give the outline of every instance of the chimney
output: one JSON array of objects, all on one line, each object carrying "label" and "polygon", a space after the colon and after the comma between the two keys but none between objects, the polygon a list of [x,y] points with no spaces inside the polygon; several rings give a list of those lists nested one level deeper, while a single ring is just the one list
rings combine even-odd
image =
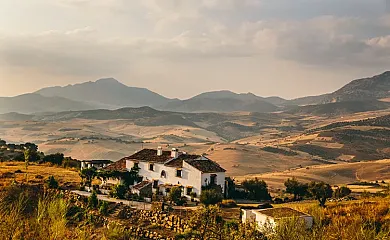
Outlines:
[{"label": "chimney", "polygon": [[177,158],[179,156],[179,152],[178,149],[174,148],[172,148],[171,153],[171,157],[173,158]]},{"label": "chimney", "polygon": [[162,156],[163,155],[163,151],[161,146],[160,145],[157,149],[157,156]]}]

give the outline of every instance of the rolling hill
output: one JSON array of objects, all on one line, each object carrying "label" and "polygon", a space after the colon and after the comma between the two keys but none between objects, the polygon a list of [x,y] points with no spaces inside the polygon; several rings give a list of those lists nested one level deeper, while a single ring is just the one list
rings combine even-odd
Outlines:
[{"label": "rolling hill", "polygon": [[88,104],[60,97],[55,96],[51,97],[47,97],[36,94],[25,94],[20,96],[12,97],[4,97],[0,98],[0,113],[6,113],[13,112],[24,113],[51,112],[65,111],[74,110],[82,110],[93,109],[94,107]]},{"label": "rolling hill", "polygon": [[217,91],[211,92],[203,93],[187,100],[179,100],[173,101],[165,105],[160,106],[159,109],[174,111],[185,112],[233,112],[237,111],[256,112],[270,112],[277,111],[278,107],[268,102],[263,98],[255,95],[251,93],[243,94],[239,94],[228,91]]},{"label": "rolling hill", "polygon": [[390,97],[390,70],[379,75],[374,76],[369,78],[358,79],[351,82],[340,89],[336,91],[327,97],[326,102],[333,102],[352,101],[373,100],[386,98]]},{"label": "rolling hill", "polygon": [[292,114],[317,115],[335,116],[356,113],[370,111],[375,111],[382,110],[390,108],[390,104],[388,103],[375,100],[369,100],[365,101],[348,101],[331,103],[314,105],[309,105],[296,107],[285,112]]},{"label": "rolling hill", "polygon": [[64,86],[66,87],[52,87],[41,89],[35,93],[51,97],[53,96],[62,97],[88,103],[99,108],[114,109],[124,107],[132,107],[153,106],[168,102],[170,99],[164,97],[147,89],[143,88],[129,87],[112,78],[108,78],[104,79],[101,79],[94,82],[87,82],[79,84]]}]

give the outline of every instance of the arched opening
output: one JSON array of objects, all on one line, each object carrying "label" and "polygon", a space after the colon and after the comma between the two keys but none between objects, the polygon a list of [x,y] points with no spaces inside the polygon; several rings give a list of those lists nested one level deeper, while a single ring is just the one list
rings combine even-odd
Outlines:
[{"label": "arched opening", "polygon": [[161,173],[161,178],[166,178],[166,172],[163,170]]}]

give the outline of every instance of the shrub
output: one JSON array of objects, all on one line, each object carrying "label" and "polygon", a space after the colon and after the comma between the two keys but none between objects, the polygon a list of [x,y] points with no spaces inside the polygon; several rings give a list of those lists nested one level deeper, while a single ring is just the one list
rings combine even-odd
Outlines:
[{"label": "shrub", "polygon": [[99,201],[97,197],[97,195],[95,191],[93,191],[91,195],[88,198],[88,207],[92,209],[96,209],[98,205]]},{"label": "shrub", "polygon": [[231,199],[224,199],[226,200],[222,200],[221,207],[228,208],[232,208],[237,207],[237,205],[236,201],[235,201]]},{"label": "shrub", "polygon": [[46,182],[46,186],[50,189],[57,189],[58,187],[58,181],[53,177],[55,176],[49,176],[48,180]]},{"label": "shrub", "polygon": [[58,153],[54,154],[47,155],[43,158],[43,162],[46,162],[58,165],[62,165],[64,158],[64,154],[60,153]]},{"label": "shrub", "polygon": [[207,206],[212,205],[218,204],[218,203],[222,202],[223,197],[221,193],[220,193],[214,189],[209,189],[211,190],[203,190],[201,193],[200,198],[200,202],[205,205]]},{"label": "shrub", "polygon": [[272,198],[271,197],[268,191],[268,187],[265,181],[255,178],[256,179],[245,180],[242,184],[242,185],[248,194],[248,198],[252,200],[260,201],[265,200],[269,200]]},{"label": "shrub", "polygon": [[321,207],[325,207],[325,204],[327,199],[332,197],[333,191],[330,185],[323,182],[311,182],[308,187],[308,190],[311,195],[312,196],[319,201]]},{"label": "shrub", "polygon": [[169,193],[169,195],[168,197],[170,201],[175,203],[176,205],[180,205],[184,204],[182,200],[182,188],[180,187],[175,187],[171,188],[171,189]]},{"label": "shrub", "polygon": [[343,186],[341,188],[337,188],[334,192],[334,197],[337,198],[342,198],[347,196],[351,194],[352,193],[351,189],[347,188],[349,187]]},{"label": "shrub", "polygon": [[99,213],[103,215],[103,216],[107,216],[108,214],[108,202],[104,201],[102,201],[99,208]]},{"label": "shrub", "polygon": [[121,184],[118,184],[114,186],[113,187],[109,194],[110,196],[116,198],[120,199],[124,199],[127,191],[127,187],[125,185]]}]

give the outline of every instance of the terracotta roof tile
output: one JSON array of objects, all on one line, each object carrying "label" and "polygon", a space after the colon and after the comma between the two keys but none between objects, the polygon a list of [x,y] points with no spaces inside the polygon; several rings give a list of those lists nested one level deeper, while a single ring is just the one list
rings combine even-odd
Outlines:
[{"label": "terracotta roof tile", "polygon": [[104,168],[103,169],[103,170],[110,171],[127,171],[126,166],[126,160],[124,159],[122,159],[109,165]]},{"label": "terracotta roof tile", "polygon": [[180,155],[178,158],[170,160],[170,161],[165,164],[165,166],[171,167],[175,167],[178,168],[183,167],[183,161],[188,160],[197,159],[201,157],[200,155],[196,155],[182,154],[184,155]]},{"label": "terracotta roof tile", "polygon": [[143,181],[133,186],[132,189],[139,190],[140,190],[149,185],[152,184],[151,182],[147,181]]},{"label": "terracotta roof tile", "polygon": [[214,173],[225,172],[227,171],[220,166],[220,165],[213,161],[209,159],[204,160],[194,159],[185,160],[185,162],[186,162],[197,169],[204,173]]},{"label": "terracotta roof tile", "polygon": [[122,158],[125,160],[134,160],[159,163],[164,163],[168,160],[171,159],[171,151],[163,151],[163,153],[161,156],[157,156],[157,150],[151,149],[144,149],[128,157]]}]

